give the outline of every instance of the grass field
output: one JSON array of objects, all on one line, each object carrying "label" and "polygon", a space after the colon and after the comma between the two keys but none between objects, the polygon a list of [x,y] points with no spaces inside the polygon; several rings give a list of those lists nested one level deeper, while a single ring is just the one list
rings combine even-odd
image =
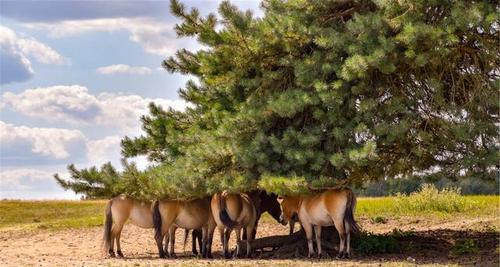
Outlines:
[{"label": "grass field", "polygon": [[[92,227],[102,225],[103,221],[104,209],[106,200],[79,201],[30,201],[4,200],[0,202],[0,230],[29,229],[52,229],[57,230],[62,229]],[[414,211],[400,207],[397,197],[367,198],[359,198],[355,217],[382,221],[385,219],[414,218],[423,219],[427,218],[440,219],[444,220],[456,216],[458,213],[461,218],[471,218],[481,216],[500,215],[500,196],[461,196],[469,205],[463,210],[455,212],[448,212],[429,210]],[[271,217],[265,214],[261,220],[273,221]]]}]

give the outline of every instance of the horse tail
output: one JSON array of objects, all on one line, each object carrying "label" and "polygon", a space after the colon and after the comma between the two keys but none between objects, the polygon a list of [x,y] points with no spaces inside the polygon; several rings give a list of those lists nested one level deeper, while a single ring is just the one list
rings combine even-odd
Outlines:
[{"label": "horse tail", "polygon": [[159,239],[160,240],[163,238],[162,233],[162,220],[159,208],[159,201],[157,200],[155,200],[153,204],[153,211],[152,215],[153,217],[153,222],[155,233],[155,239]]},{"label": "horse tail", "polygon": [[354,212],[356,204],[356,198],[352,190],[348,189],[346,190],[347,194],[347,200],[346,209],[344,215],[344,223],[348,223],[351,233],[358,234],[361,230],[361,229],[357,222],[355,221],[354,216]]},{"label": "horse tail", "polygon": [[226,203],[225,198],[227,194],[227,192],[225,191],[221,193],[220,197],[220,201],[219,206],[220,204],[220,210],[219,215],[220,219],[225,226],[229,228],[233,228],[238,225],[238,223],[232,220],[229,215],[226,208]]},{"label": "horse tail", "polygon": [[111,231],[113,222],[112,217],[112,213],[111,209],[112,203],[113,200],[109,200],[106,206],[105,211],[104,233],[103,236],[103,248],[105,253],[107,253],[111,247]]}]

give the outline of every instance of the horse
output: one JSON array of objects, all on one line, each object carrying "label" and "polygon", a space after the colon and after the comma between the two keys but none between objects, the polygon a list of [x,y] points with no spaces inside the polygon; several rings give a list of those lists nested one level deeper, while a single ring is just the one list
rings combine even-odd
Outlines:
[{"label": "horse", "polygon": [[[104,228],[103,247],[104,253],[108,253],[108,256],[113,257],[117,255],[120,257],[124,257],[123,253],[121,249],[120,239],[124,224],[125,224],[129,218],[133,224],[142,228],[154,228],[152,217],[152,202],[148,201],[141,201],[124,195],[120,195],[108,201],[105,211],[105,219]],[[116,255],[114,251],[114,243],[116,243],[117,248]],[[166,244],[168,243],[168,235],[166,235]]]},{"label": "horse", "polygon": [[[215,222],[212,215],[210,203],[210,197],[200,199],[196,199],[187,201],[173,200],[169,200],[155,201],[153,205],[153,223],[155,230],[155,239],[159,252],[160,258],[165,258],[169,251],[164,250],[162,244],[164,236],[169,232],[171,242],[174,241],[175,228],[194,229],[202,228],[202,244],[201,253],[203,257],[211,258],[211,245],[213,233],[215,226]],[[171,243],[171,252],[168,256],[175,256],[174,245]],[[173,226],[175,227],[173,231],[169,231]]]},{"label": "horse", "polygon": [[352,191],[347,188],[340,188],[338,189],[332,189],[319,193],[308,196],[282,197],[279,198],[282,210],[281,222],[284,226],[289,222],[294,214],[297,214],[300,222],[306,234],[308,245],[308,257],[313,256],[313,242],[312,244],[313,226],[316,236],[316,240],[318,251],[318,257],[322,257],[321,238],[321,227],[334,225],[339,234],[340,241],[338,258],[350,258],[350,234],[359,232],[360,228],[354,219],[354,212],[356,204],[356,199]]},{"label": "horse", "polygon": [[[252,233],[252,239],[255,239],[256,235],[257,226],[261,216],[263,213],[267,212],[278,222],[280,222],[281,209],[280,204],[277,199],[279,197],[273,193],[269,194],[263,190],[255,190],[257,191],[252,191],[248,193],[254,204],[257,211],[257,216],[253,232]],[[242,239],[245,240],[247,239],[247,235],[246,228],[243,229]]]},{"label": "horse", "polygon": [[[241,229],[245,228],[247,233],[253,233],[257,219],[257,211],[254,204],[254,201],[259,201],[259,199],[251,199],[250,194],[240,193],[238,194],[225,192],[214,194],[211,201],[211,207],[214,218],[220,233],[221,240],[223,240],[224,257],[229,258],[228,243],[232,230],[236,230],[237,242],[236,255],[238,255],[240,247],[239,242],[241,239]],[[247,236],[246,243],[247,247],[246,256],[251,257],[251,241],[254,234],[251,234]]]},{"label": "horse", "polygon": [[[252,239],[255,239],[256,235],[256,231],[260,218],[263,213],[267,212],[278,222],[280,222],[281,208],[279,203],[277,199],[279,197],[273,193],[269,194],[265,191],[253,191],[248,193],[253,201],[257,211],[257,217],[252,235]],[[196,229],[192,231],[192,253],[197,256],[198,252],[196,248],[198,242],[201,251],[202,241],[202,234],[201,229]],[[247,239],[247,235],[246,228],[243,228],[243,232],[241,237],[242,241]],[[189,230],[186,230],[185,235],[185,239],[184,244],[186,243],[187,237]],[[222,244],[224,239],[221,239]],[[260,199],[256,199],[257,196]]]},{"label": "horse", "polygon": [[108,254],[111,257],[115,257],[114,244],[116,242],[117,249],[116,254],[120,257],[124,257],[124,256],[121,250],[120,239],[122,230],[125,223],[126,223],[129,218],[133,224],[142,228],[153,228],[153,224],[151,208],[151,202],[147,201],[141,201],[128,197],[124,195],[120,195],[108,201],[105,211],[105,218],[104,229],[103,246],[104,252]]}]

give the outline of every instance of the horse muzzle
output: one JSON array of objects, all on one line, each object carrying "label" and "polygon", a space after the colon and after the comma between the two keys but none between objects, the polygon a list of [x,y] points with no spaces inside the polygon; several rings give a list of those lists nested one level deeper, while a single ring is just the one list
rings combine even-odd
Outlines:
[{"label": "horse muzzle", "polygon": [[287,225],[288,223],[288,222],[284,217],[283,215],[280,215],[279,219],[279,223],[281,223],[283,225]]}]

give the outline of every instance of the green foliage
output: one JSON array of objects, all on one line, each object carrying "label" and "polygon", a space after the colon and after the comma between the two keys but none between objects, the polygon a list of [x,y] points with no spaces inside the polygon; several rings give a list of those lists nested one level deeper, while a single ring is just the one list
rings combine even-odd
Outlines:
[{"label": "green foliage", "polygon": [[461,196],[459,188],[445,188],[439,191],[435,186],[428,184],[424,184],[418,192],[414,192],[407,196],[401,194],[397,194],[396,197],[395,207],[400,210],[410,212],[433,211],[448,213],[461,212],[474,208],[475,202]]},{"label": "green foliage", "polygon": [[[219,5],[218,17],[213,14],[203,17],[196,8],[188,9],[176,0],[171,0],[171,11],[180,21],[175,28],[178,37],[195,37],[204,48],[197,51],[178,50],[175,55],[164,60],[162,66],[169,72],[189,75],[195,78],[179,91],[180,97],[192,105],[185,111],[164,110],[152,104],[149,115],[142,118],[145,135],[135,138],[125,138],[122,142],[122,152],[125,157],[145,155],[159,167],[148,176],[151,180],[139,195],[178,198],[194,197],[220,190],[250,190],[260,185],[269,191],[299,193],[301,186],[289,189],[283,179],[290,179],[294,185],[296,177],[303,177],[308,186],[316,188],[345,183],[360,184],[364,181],[423,173],[439,169],[438,176],[457,178],[463,176],[493,179],[497,173],[499,103],[497,99],[499,87],[498,8],[494,1],[354,1],[301,1],[267,0],[262,3],[264,17],[255,19],[250,11],[240,11],[225,0]],[[274,177],[276,181],[258,182],[262,178]],[[84,180],[83,186],[100,190]],[[75,174],[78,182],[80,177],[91,173]]]},{"label": "green foliage", "polygon": [[453,246],[450,251],[451,254],[456,255],[460,255],[478,253],[479,249],[473,239],[464,239],[456,242]]},{"label": "green foliage", "polygon": [[372,223],[383,224],[387,223],[387,218],[386,218],[382,216],[374,216],[376,217],[372,217],[371,220]]},{"label": "green foliage", "polygon": [[398,231],[394,231],[386,234],[375,234],[368,232],[362,232],[361,234],[354,237],[352,242],[353,248],[357,253],[369,255],[372,254],[395,253],[401,253],[401,248],[400,243],[397,238],[400,237],[400,233]]},{"label": "green foliage", "polygon": [[90,199],[95,198],[103,198],[120,194],[120,192],[116,190],[116,185],[119,179],[119,175],[115,168],[109,163],[105,163],[99,170],[95,167],[79,170],[71,163],[68,168],[72,180],[68,181],[62,178],[57,174],[53,175],[55,179],[60,186],[67,190],[70,189],[76,193],[81,194]]},{"label": "green foliage", "polygon": [[260,180],[258,185],[262,188],[266,188],[269,192],[273,192],[278,195],[282,196],[300,194],[304,194],[308,192],[307,184],[306,180],[302,177],[295,177],[291,178],[285,177],[276,177],[265,175]]}]

